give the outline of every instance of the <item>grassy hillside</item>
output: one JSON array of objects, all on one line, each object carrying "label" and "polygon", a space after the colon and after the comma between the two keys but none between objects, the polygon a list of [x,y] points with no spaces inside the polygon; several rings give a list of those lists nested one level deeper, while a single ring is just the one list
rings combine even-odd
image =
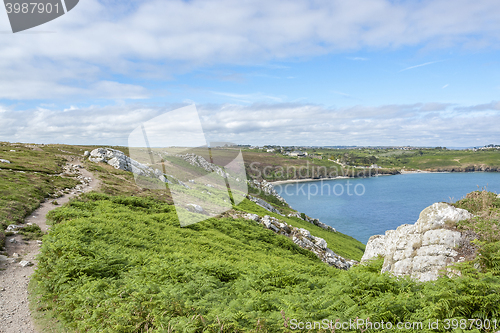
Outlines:
[{"label": "grassy hillside", "polygon": [[309,150],[310,153],[321,154],[326,158],[330,158],[352,166],[368,166],[374,163],[384,168],[391,169],[395,168],[416,169],[434,171],[444,170],[464,171],[468,169],[471,171],[477,170],[481,167],[495,170],[500,169],[500,150],[496,149],[471,151],[473,150],[451,150],[440,148],[425,148],[409,150],[393,149],[358,148],[356,149],[319,149],[314,152]]},{"label": "grassy hillside", "polygon": [[37,146],[21,144],[0,143],[0,159],[8,160],[12,163],[0,163],[0,250],[4,245],[5,236],[4,231],[9,224],[15,224],[22,223],[25,217],[38,207],[45,198],[61,189],[70,188],[74,187],[78,182],[71,178],[64,178],[56,175],[62,172],[62,166],[66,161],[64,157],[67,153],[62,152],[55,147],[45,147],[41,148]]},{"label": "grassy hillside", "polygon": [[[472,151],[460,150],[450,150],[439,148],[424,148],[411,150],[363,148],[349,149],[317,148],[318,149],[302,148],[310,155],[303,157],[294,157],[286,156],[279,152],[267,152],[260,150],[242,149],[248,178],[265,179],[270,181],[311,178],[324,178],[340,176],[361,177],[367,177],[374,173],[385,174],[392,174],[399,173],[401,169],[410,170],[443,171],[495,171],[500,170],[500,150],[496,149]],[[219,164],[228,163],[234,155],[234,149],[229,148],[224,150],[218,148],[217,153]],[[370,170],[365,168],[376,164],[382,168]],[[202,152],[192,151],[201,154]]]},{"label": "grassy hillside", "polygon": [[[500,281],[498,250],[495,255],[487,255],[491,249],[481,248],[489,264],[476,269],[473,262],[461,264],[462,276],[452,279],[445,277],[433,282],[421,283],[380,273],[381,261],[343,271],[327,266],[308,251],[298,248],[290,239],[276,234],[249,220],[225,218],[211,219],[183,228],[179,226],[173,206],[150,198],[116,197],[100,194],[89,194],[51,213],[50,217],[54,225],[49,235],[45,236],[39,265],[33,287],[37,293],[37,311],[53,314],[71,332],[290,332],[295,319],[304,322],[339,319],[340,322],[369,317],[372,322],[422,322],[424,326],[407,332],[429,332],[428,323],[447,319],[466,320],[470,318],[484,318],[500,320],[500,313],[498,309]],[[303,329],[310,332],[331,332],[330,329]],[[242,210],[253,211],[251,205],[243,205]],[[467,329],[461,332],[474,332]]]},{"label": "grassy hillside", "polygon": [[295,227],[302,228],[309,230],[312,235],[325,239],[328,245],[328,247],[338,254],[349,259],[360,260],[365,250],[365,245],[352,237],[338,232],[332,232],[319,227],[296,217],[284,217],[270,212],[248,200],[246,200],[236,207],[237,210],[257,214],[261,216],[267,215],[275,217]]},{"label": "grassy hillside", "polygon": [[[475,218],[450,227],[469,233],[473,243],[462,250],[468,253],[471,260],[456,267],[463,275],[453,278],[443,277],[436,281],[421,283],[380,273],[382,262],[378,260],[343,271],[326,265],[310,252],[299,248],[288,238],[275,234],[253,221],[228,217],[213,218],[184,228],[180,227],[169,190],[145,190],[137,186],[131,173],[117,170],[107,165],[84,161],[85,166],[102,180],[101,193],[87,194],[52,212],[49,216],[53,226],[49,234],[44,236],[38,268],[31,284],[33,312],[37,318],[46,317],[44,331],[51,331],[54,323],[64,332],[292,332],[295,323],[328,320],[343,322],[370,317],[370,322],[423,322],[423,328],[404,330],[408,332],[427,332],[446,331],[443,325],[446,319],[459,323],[475,318],[500,321],[500,268],[500,199],[488,192],[474,192],[455,204],[476,214]],[[0,218],[4,225],[19,221],[39,205],[40,200],[59,189],[75,185],[75,180],[57,176],[66,160],[94,147],[64,146],[60,145],[34,146],[4,143],[0,148],[0,158],[10,160],[12,164],[0,164]],[[273,216],[294,226],[308,229],[314,235],[325,239],[332,250],[349,259],[360,259],[365,246],[347,235],[327,231],[297,218],[288,218],[272,213],[246,200],[232,210]],[[261,161],[277,167],[285,160],[306,165],[310,160],[284,157],[275,154],[250,152],[247,162],[258,154]],[[390,161],[408,157],[408,152],[385,150],[380,152],[379,162],[386,158]],[[442,150],[417,156],[439,159],[455,157]],[[495,164],[496,151],[474,158],[474,163],[489,156]],[[441,321],[440,330],[428,330],[428,322]],[[307,328],[303,332],[331,332],[331,329]],[[316,161],[318,166],[335,163],[326,159]],[[286,213],[291,210],[274,202],[275,206]],[[471,325],[461,332],[478,332]],[[360,150],[359,155],[374,153]]]}]

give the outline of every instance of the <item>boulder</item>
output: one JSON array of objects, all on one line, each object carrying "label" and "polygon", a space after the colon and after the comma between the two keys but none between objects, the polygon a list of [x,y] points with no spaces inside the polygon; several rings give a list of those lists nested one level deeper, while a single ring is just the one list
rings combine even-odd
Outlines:
[{"label": "boulder", "polygon": [[188,207],[187,208],[189,211],[201,214],[206,214],[205,210],[200,206],[196,204],[187,204]]},{"label": "boulder", "polygon": [[395,230],[389,230],[383,235],[377,235],[370,237],[361,261],[364,262],[378,256],[382,256],[385,260],[381,272],[389,272],[397,276],[408,275],[421,281],[436,280],[439,276],[439,271],[448,265],[455,262],[458,255],[456,248],[462,241],[462,234],[458,231],[448,229],[458,221],[470,218],[474,216],[465,210],[457,208],[445,203],[435,203],[422,211],[417,222],[413,225],[407,224],[401,225]]},{"label": "boulder", "polygon": [[121,151],[109,148],[98,148],[91,151],[89,155],[89,160],[93,162],[97,163],[101,162],[106,163],[112,166],[116,169],[132,172],[137,175],[147,177],[155,178],[165,183],[171,183],[163,173],[157,169],[154,169],[148,166],[134,160],[127,156]]},{"label": "boulder", "polygon": [[301,228],[297,228],[287,224],[286,222],[278,220],[277,218],[266,215],[262,217],[255,214],[250,214],[249,213],[239,216],[249,220],[257,221],[263,225],[268,229],[274,232],[290,238],[296,244],[300,247],[308,250],[312,252],[324,262],[337,268],[346,270],[358,263],[354,260],[349,261],[333,252],[332,250],[328,248],[327,242],[323,239],[310,234],[309,230]]},{"label": "boulder", "polygon": [[258,205],[265,209],[269,211],[283,216],[283,214],[269,203],[259,198],[248,195],[249,199],[254,202]]}]

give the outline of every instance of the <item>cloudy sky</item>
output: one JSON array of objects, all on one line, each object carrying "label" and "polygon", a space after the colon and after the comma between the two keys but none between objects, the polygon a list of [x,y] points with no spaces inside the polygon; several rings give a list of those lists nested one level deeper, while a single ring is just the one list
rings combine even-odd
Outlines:
[{"label": "cloudy sky", "polygon": [[0,11],[0,140],[16,142],[126,145],[128,136],[140,124],[175,109],[194,103],[198,110],[208,141],[229,141],[241,144],[480,146],[491,143],[500,144],[500,4],[498,0],[434,0],[430,1],[380,0],[252,0],[190,0],[129,1],[123,0],[82,0],[74,9],[56,20],[24,32],[12,34],[5,9]]}]

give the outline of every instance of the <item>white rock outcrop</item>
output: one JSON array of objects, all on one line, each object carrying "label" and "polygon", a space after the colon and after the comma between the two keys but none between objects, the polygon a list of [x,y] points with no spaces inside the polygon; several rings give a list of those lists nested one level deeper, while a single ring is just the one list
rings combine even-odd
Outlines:
[{"label": "white rock outcrop", "polygon": [[237,215],[232,217],[237,218],[241,217],[246,219],[255,221],[263,225],[268,229],[278,234],[291,238],[293,242],[299,246],[312,252],[324,262],[339,269],[347,270],[358,262],[352,260],[348,260],[337,254],[328,248],[327,242],[323,238],[312,236],[307,229],[293,227],[285,222],[268,215],[261,217],[255,214],[248,214],[242,215]]},{"label": "white rock outcrop", "polygon": [[220,176],[226,178],[230,176],[224,170],[224,169],[217,165],[209,162],[203,157],[192,153],[189,153],[185,154],[179,154],[175,156],[183,159],[192,165],[195,166],[202,168],[206,171],[209,172],[214,172],[218,174]]},{"label": "white rock outcrop", "polygon": [[248,195],[248,199],[256,203],[256,204],[269,211],[283,216],[283,214],[277,209],[267,202],[259,198]]},{"label": "white rock outcrop", "polygon": [[286,206],[289,206],[285,199],[281,197],[275,189],[272,183],[268,182],[264,179],[260,181],[256,179],[252,181],[248,180],[248,184],[253,187],[258,189],[268,195],[271,195],[275,197]]},{"label": "white rock outcrop", "polygon": [[8,161],[10,160],[0,159],[0,163],[5,163],[9,164],[12,162]]},{"label": "white rock outcrop", "polygon": [[89,160],[96,163],[103,162],[108,164],[112,166],[116,169],[133,172],[133,173],[138,175],[147,177],[156,178],[166,183],[170,183],[166,176],[157,169],[152,168],[136,161],[127,156],[121,151],[109,148],[98,148],[91,151],[89,156]]},{"label": "white rock outcrop", "polygon": [[397,276],[409,275],[413,278],[423,281],[436,280],[439,276],[440,271],[448,265],[454,263],[458,254],[456,250],[462,239],[462,234],[458,231],[450,230],[445,227],[473,216],[468,211],[454,207],[445,203],[435,203],[422,211],[417,222],[413,225],[407,224],[401,225],[395,230],[389,230],[383,235],[377,235],[370,237],[361,261],[366,261],[380,255],[384,257],[382,272],[390,272]]}]

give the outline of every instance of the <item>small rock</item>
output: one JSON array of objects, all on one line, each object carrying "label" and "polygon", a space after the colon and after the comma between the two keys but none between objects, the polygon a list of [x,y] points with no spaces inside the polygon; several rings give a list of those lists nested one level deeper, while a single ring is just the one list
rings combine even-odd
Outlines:
[{"label": "small rock", "polygon": [[41,245],[42,244],[44,243],[40,240],[36,240],[36,243]]},{"label": "small rock", "polygon": [[26,267],[31,266],[34,264],[29,261],[24,260],[20,262],[19,265],[23,267]]},{"label": "small rock", "polygon": [[189,210],[193,212],[199,213],[202,214],[206,213],[202,207],[198,205],[194,204],[189,204],[186,206],[189,206],[188,209]]},{"label": "small rock", "polygon": [[13,232],[17,230],[18,229],[22,228],[22,226],[18,225],[9,225],[6,230],[6,232]]},{"label": "small rock", "polygon": [[3,159],[0,159],[0,163],[6,163],[10,164],[11,162],[7,160]]},{"label": "small rock", "polygon": [[17,253],[13,253],[12,257],[15,258],[19,258],[19,254]]},{"label": "small rock", "polygon": [[8,241],[11,243],[17,243],[17,240],[13,238]]},{"label": "small rock", "polygon": [[84,153],[84,157],[87,157],[91,154],[90,153],[89,151],[85,151]]}]

